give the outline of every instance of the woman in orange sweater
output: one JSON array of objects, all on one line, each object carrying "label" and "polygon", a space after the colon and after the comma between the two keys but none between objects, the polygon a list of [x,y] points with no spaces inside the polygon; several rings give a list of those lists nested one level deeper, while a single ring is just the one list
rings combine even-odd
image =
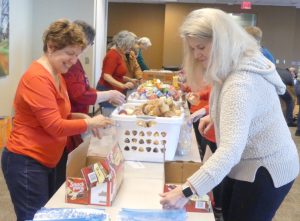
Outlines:
[{"label": "woman in orange sweater", "polygon": [[67,72],[70,67],[77,62],[78,56],[86,46],[86,40],[81,28],[77,25],[66,20],[58,20],[51,24],[44,34],[43,42],[44,44],[43,48],[44,54],[37,60],[32,63],[20,80],[16,93],[14,103],[15,113],[14,126],[6,147],[3,152],[1,161],[3,173],[8,187],[15,210],[18,221],[31,220],[38,209],[45,205],[53,193],[55,177],[54,168],[62,155],[68,136],[82,133],[90,129],[97,131],[97,129],[111,124],[111,120],[107,119],[101,115],[91,118],[84,114],[76,114],[70,112],[71,108],[65,83],[62,74]]}]

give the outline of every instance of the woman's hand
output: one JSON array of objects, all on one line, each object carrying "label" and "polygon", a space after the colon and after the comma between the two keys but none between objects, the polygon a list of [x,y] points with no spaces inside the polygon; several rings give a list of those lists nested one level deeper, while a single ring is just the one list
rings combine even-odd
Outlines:
[{"label": "woman's hand", "polygon": [[133,83],[131,82],[126,82],[124,85],[124,89],[133,89],[135,87]]},{"label": "woman's hand", "polygon": [[108,99],[110,103],[117,105],[121,105],[121,104],[125,103],[125,97],[126,99],[125,95],[120,92],[116,90],[110,90],[109,93],[109,99]]},{"label": "woman's hand", "polygon": [[133,86],[138,86],[139,84],[139,80],[137,79],[131,78],[130,81],[131,82],[135,85]]},{"label": "woman's hand", "polygon": [[189,199],[184,196],[182,192],[182,186],[180,185],[174,189],[168,192],[162,193],[159,195],[163,198],[160,201],[161,206],[162,204],[163,209],[180,209],[184,207],[185,205],[189,200]]},{"label": "woman's hand", "polygon": [[102,115],[97,115],[97,116],[90,118],[85,119],[86,124],[87,122],[88,128],[88,129],[92,131],[93,135],[99,138],[101,138],[102,137],[101,130],[99,130],[99,128],[103,128],[104,129],[109,126],[113,125],[113,121],[111,119],[107,118]]},{"label": "woman's hand", "polygon": [[200,102],[200,97],[197,93],[191,92],[187,94],[186,98],[191,105],[198,105]]},{"label": "woman's hand", "polygon": [[202,136],[205,136],[208,130],[210,130],[210,129],[213,125],[213,123],[210,117],[210,115],[208,115],[200,119],[199,125],[198,128],[199,131]]}]

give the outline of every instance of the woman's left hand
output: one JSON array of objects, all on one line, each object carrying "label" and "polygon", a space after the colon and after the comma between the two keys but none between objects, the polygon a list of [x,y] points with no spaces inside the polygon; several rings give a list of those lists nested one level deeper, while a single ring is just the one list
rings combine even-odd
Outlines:
[{"label": "woman's left hand", "polygon": [[182,192],[182,186],[180,185],[174,189],[168,192],[162,193],[159,195],[163,198],[160,200],[160,204],[162,204],[163,209],[180,209],[184,207],[185,205],[189,200],[189,199],[184,196]]},{"label": "woman's left hand", "polygon": [[140,80],[136,79],[133,78],[129,81],[133,83],[135,87],[138,86],[139,82],[139,81]]}]

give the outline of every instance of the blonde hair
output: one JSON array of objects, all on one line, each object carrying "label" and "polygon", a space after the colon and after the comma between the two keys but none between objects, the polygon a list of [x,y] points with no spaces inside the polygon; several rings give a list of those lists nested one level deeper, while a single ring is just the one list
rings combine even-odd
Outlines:
[{"label": "blonde hair", "polygon": [[[259,52],[259,47],[253,38],[229,15],[218,9],[205,8],[193,11],[187,16],[180,29],[180,33],[183,40],[184,57],[183,62],[183,68],[187,75],[188,84],[193,88],[198,88],[204,80],[211,84],[213,82],[222,83],[233,70],[235,70],[243,57]],[[189,37],[201,40],[206,40],[211,42],[211,52],[206,70],[204,70],[194,57],[193,52],[188,43],[187,39]]]},{"label": "blonde hair", "polygon": [[51,43],[54,49],[55,50],[59,50],[64,48],[68,46],[80,46],[83,50],[87,45],[87,43],[85,35],[80,26],[74,23],[73,23],[66,19],[59,19],[50,24],[50,25],[46,30],[43,35],[43,52],[47,52],[48,48],[47,47],[48,43]]},{"label": "blonde hair", "polygon": [[253,37],[254,37],[258,44],[260,45],[262,38],[262,31],[259,27],[255,26],[249,26],[244,29],[248,32],[246,33],[248,33]]}]

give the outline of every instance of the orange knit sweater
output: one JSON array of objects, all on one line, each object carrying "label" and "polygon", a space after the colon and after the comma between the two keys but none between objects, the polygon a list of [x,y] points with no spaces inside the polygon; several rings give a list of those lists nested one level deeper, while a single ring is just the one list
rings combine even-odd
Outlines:
[{"label": "orange knit sweater", "polygon": [[62,155],[66,142],[68,136],[83,133],[87,128],[85,121],[81,119],[77,120],[68,120],[71,109],[65,83],[63,77],[59,74],[61,84],[59,90],[55,87],[55,83],[53,78],[50,74],[42,65],[35,61],[31,65],[20,80],[16,93],[14,103],[15,113],[13,129],[8,141],[7,146],[8,150],[15,153],[28,156],[36,160],[45,166],[50,168],[54,168]]}]

